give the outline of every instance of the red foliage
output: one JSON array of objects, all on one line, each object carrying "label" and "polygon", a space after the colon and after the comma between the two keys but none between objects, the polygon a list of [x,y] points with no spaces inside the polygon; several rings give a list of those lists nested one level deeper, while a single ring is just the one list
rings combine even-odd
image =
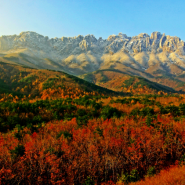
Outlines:
[{"label": "red foliage", "polygon": [[[57,121],[49,123],[44,127],[30,135],[29,129],[23,129],[23,140],[14,139],[14,133],[5,134],[0,136],[0,147],[1,151],[0,156],[0,179],[1,184],[12,183],[14,182],[22,184],[47,184],[48,182],[51,184],[84,184],[86,177],[91,177],[96,182],[106,182],[110,180],[109,184],[117,181],[121,172],[129,174],[135,168],[139,173],[140,177],[144,177],[149,167],[154,166],[159,171],[170,165],[177,163],[182,157],[185,151],[185,125],[179,122],[175,122],[170,116],[164,118],[159,116],[157,121],[152,122],[156,127],[146,126],[144,118],[137,121],[130,119],[97,120],[91,120],[86,127],[79,128],[75,119],[65,122],[61,121]],[[23,155],[11,155],[19,145],[24,145],[25,151]],[[69,133],[73,137],[68,137]]]}]

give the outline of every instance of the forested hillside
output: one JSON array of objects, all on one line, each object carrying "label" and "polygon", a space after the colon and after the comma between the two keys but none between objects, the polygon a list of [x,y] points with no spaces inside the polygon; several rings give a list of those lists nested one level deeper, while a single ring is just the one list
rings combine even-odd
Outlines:
[{"label": "forested hillside", "polygon": [[[122,84],[127,90],[119,92],[115,92],[95,85],[66,73],[48,70],[41,70],[18,66],[10,64],[0,63],[0,159],[0,184],[70,184],[96,185],[121,184],[156,184],[160,182],[164,184],[169,182],[167,176],[171,178],[171,183],[178,184],[183,184],[185,156],[185,95],[176,92],[171,89],[146,80],[142,78],[133,77],[132,81],[125,75],[125,80]],[[106,74],[106,71],[101,71],[96,75],[102,75],[100,79]],[[175,174],[181,174],[175,178]],[[112,90],[116,89],[116,84]],[[160,180],[162,176],[164,181]]]},{"label": "forested hillside", "polygon": [[181,91],[181,93],[183,93],[185,89],[185,82],[175,79],[171,78],[170,80],[168,77],[159,76],[155,78],[151,75],[147,73],[144,75],[147,75],[150,80],[147,79],[142,77],[138,74],[138,76],[134,74],[130,73],[126,73],[119,70],[111,69],[107,69],[103,70],[99,70],[94,72],[81,75],[79,77],[87,81],[106,88],[110,89],[114,91],[127,93],[138,94],[152,94],[156,93],[163,94],[172,92],[173,93],[177,91]]}]

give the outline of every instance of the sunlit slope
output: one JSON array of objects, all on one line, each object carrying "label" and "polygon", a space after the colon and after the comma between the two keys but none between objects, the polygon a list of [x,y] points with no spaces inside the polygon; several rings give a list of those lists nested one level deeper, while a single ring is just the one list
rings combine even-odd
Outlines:
[{"label": "sunlit slope", "polygon": [[175,90],[167,86],[154,82],[148,80],[142,77],[136,76],[132,76],[128,73],[113,69],[108,69],[110,70],[99,70],[95,72],[86,74],[81,76],[80,77],[88,81],[96,84],[100,86],[105,87],[112,90],[116,91],[125,92],[130,92],[140,94],[144,94],[153,93],[161,91],[166,92],[175,92]]},{"label": "sunlit slope", "polygon": [[61,64],[49,58],[44,58],[48,56],[41,55],[39,56],[33,51],[32,51],[33,53],[27,50],[18,50],[18,51],[14,53],[14,51],[8,52],[0,55],[0,61],[4,62],[5,63],[15,64],[18,65],[25,66],[37,69],[45,69],[58,70],[62,71],[65,70]]}]

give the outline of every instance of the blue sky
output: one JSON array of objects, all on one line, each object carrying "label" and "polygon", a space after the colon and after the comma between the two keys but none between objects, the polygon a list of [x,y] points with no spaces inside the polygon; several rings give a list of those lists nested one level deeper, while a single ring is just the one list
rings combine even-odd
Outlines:
[{"label": "blue sky", "polygon": [[159,31],[166,34],[166,35],[177,36],[185,41],[185,25],[184,21],[185,15],[185,0],[104,0],[0,0],[0,35],[9,35],[18,34],[23,31],[34,31],[50,38],[66,36],[75,36],[80,35],[94,34],[97,38],[101,37],[106,38],[112,34],[117,34],[120,32],[127,34],[129,36],[134,36],[140,33],[148,33],[149,35],[154,31]]}]

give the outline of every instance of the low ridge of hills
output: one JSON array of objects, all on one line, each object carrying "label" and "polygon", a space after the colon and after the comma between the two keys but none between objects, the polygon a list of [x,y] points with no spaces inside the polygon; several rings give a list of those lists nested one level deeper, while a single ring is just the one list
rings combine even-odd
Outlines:
[{"label": "low ridge of hills", "polygon": [[[36,100],[42,99],[44,100],[48,99],[65,98],[74,98],[81,97],[85,95],[95,95],[93,96],[102,95],[117,95],[119,94],[110,90],[93,84],[72,75],[63,72],[43,69],[40,70],[32,68],[24,67],[18,65],[8,64],[0,62],[0,97],[5,97],[5,94],[11,94],[18,97],[22,98],[24,97],[29,99]],[[0,100],[3,101],[7,98]]]},{"label": "low ridge of hills", "polygon": [[160,94],[160,90],[162,92],[168,92],[166,93],[173,92],[174,94],[175,90],[174,89],[164,85],[162,85],[159,83],[153,82],[142,77],[136,76],[132,76],[129,74],[118,70],[112,69],[105,70],[107,69],[103,70],[98,70],[94,72],[86,74],[79,76],[81,78],[85,80],[103,87],[110,89],[114,91],[121,92],[137,94],[153,94],[157,92]]}]

